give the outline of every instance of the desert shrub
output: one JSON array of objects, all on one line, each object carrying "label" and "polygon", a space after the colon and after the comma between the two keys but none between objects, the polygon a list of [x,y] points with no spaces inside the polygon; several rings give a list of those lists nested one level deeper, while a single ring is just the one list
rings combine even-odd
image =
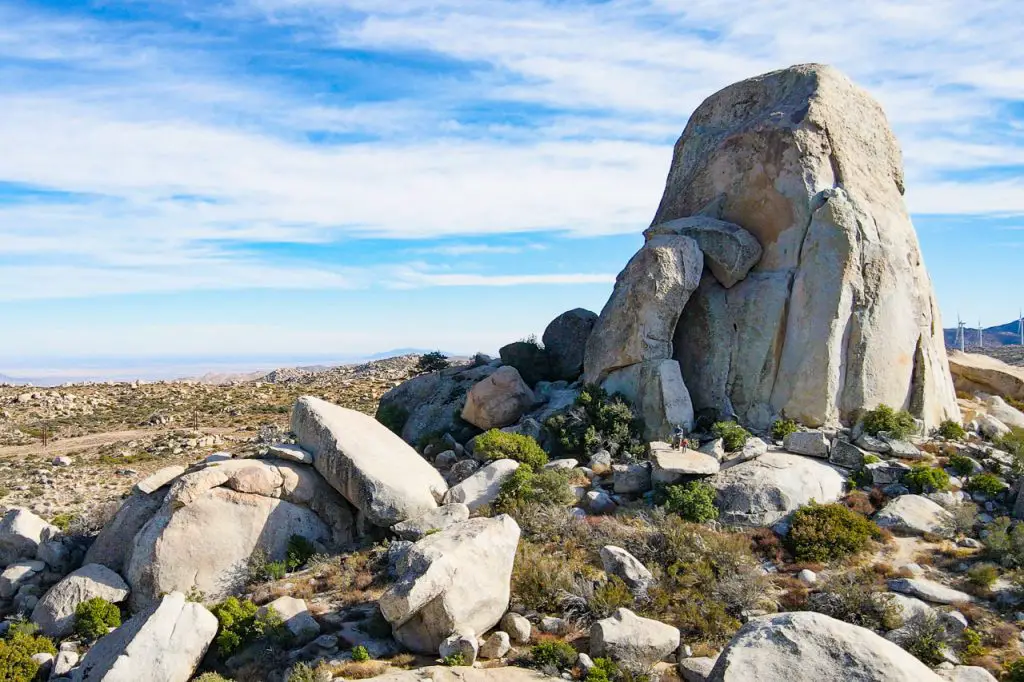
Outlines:
[{"label": "desert shrub", "polygon": [[80,603],[76,608],[74,628],[76,634],[86,641],[92,641],[108,633],[109,628],[115,628],[121,626],[121,614],[119,608],[114,604],[100,597],[96,597]]},{"label": "desert shrub", "polygon": [[558,610],[563,593],[571,591],[573,587],[573,567],[563,558],[527,541],[520,541],[514,564],[511,581],[512,592],[518,601],[522,603],[528,608],[550,613]]},{"label": "desert shrub", "polygon": [[400,435],[409,417],[408,411],[400,406],[395,404],[389,404],[387,405],[380,405],[377,411],[376,416],[376,420],[393,432]]},{"label": "desert shrub", "polygon": [[846,507],[859,514],[866,516],[873,514],[876,510],[869,497],[865,492],[858,490],[854,490],[845,496],[841,501]]},{"label": "desert shrub", "polygon": [[569,668],[574,664],[577,657],[577,651],[569,644],[562,641],[546,641],[533,646],[530,655],[532,662],[540,668],[550,666],[560,670]]},{"label": "desert shrub", "polygon": [[782,541],[776,533],[769,528],[754,528],[747,532],[752,552],[766,560],[775,563],[781,563],[784,556],[784,549]]},{"label": "desert shrub", "polygon": [[664,493],[666,499],[664,504],[666,511],[677,514],[685,520],[696,523],[702,523],[717,519],[719,514],[718,510],[714,503],[715,499],[715,491],[713,487],[702,481],[692,481],[685,484],[667,486]]},{"label": "desert shrub", "polygon": [[949,476],[944,470],[921,464],[913,466],[903,479],[904,484],[913,492],[920,493],[936,492],[946,490],[949,486]]},{"label": "desert shrub", "polygon": [[442,664],[446,666],[453,667],[464,666],[466,663],[464,655],[460,652],[455,652],[450,654],[442,659]]},{"label": "desert shrub", "polygon": [[543,469],[535,473],[529,465],[521,464],[502,484],[499,495],[493,506],[494,512],[517,514],[526,505],[532,503],[563,506],[571,504],[576,500],[569,487],[569,472],[563,470]]},{"label": "desert shrub", "polygon": [[193,679],[193,682],[230,682],[232,681],[215,672],[206,672]]},{"label": "desert shrub", "polygon": [[971,567],[967,572],[968,579],[973,585],[986,590],[990,589],[1000,575],[997,567],[990,563],[979,563]]},{"label": "desert shrub", "polygon": [[474,446],[474,455],[483,460],[512,459],[521,463],[527,464],[535,470],[542,468],[548,461],[548,456],[533,437],[519,434],[503,432],[497,429],[492,429],[476,438]]},{"label": "desert shrub", "polygon": [[956,421],[952,420],[943,420],[936,430],[936,435],[947,440],[961,440],[966,436],[966,432],[962,425]]},{"label": "desert shrub", "polygon": [[1000,494],[1006,487],[1001,478],[994,474],[986,472],[972,476],[965,486],[969,491],[983,494],[989,497],[994,497]]},{"label": "desert shrub", "polygon": [[45,637],[26,634],[18,632],[0,640],[0,680],[7,682],[31,682],[36,679],[40,666],[30,657],[39,653],[47,653],[55,656],[57,652],[52,641]]},{"label": "desert shrub", "polygon": [[990,558],[1010,567],[1018,567],[1024,565],[1024,524],[1014,523],[1007,517],[1000,517],[987,525],[982,540],[985,546],[986,553]]},{"label": "desert shrub", "polygon": [[880,457],[874,454],[869,453],[865,455],[863,460],[865,465],[881,462],[882,461]]},{"label": "desert shrub", "polygon": [[293,666],[287,673],[286,682],[318,682],[318,675],[316,670],[309,664],[301,660]]},{"label": "desert shrub", "polygon": [[588,600],[588,608],[593,619],[601,619],[609,617],[619,608],[624,607],[632,609],[634,605],[634,596],[622,579],[617,576],[613,575],[594,588],[592,597]]},{"label": "desert shrub", "polygon": [[776,441],[784,440],[786,436],[799,430],[798,424],[794,420],[788,419],[779,419],[774,422],[771,427],[771,438]]},{"label": "desert shrub", "polygon": [[364,662],[369,660],[370,656],[367,648],[362,645],[353,646],[351,653],[352,660],[356,662]]},{"label": "desert shrub", "polygon": [[68,513],[61,513],[54,516],[50,521],[51,524],[59,529],[64,533],[67,534],[72,524],[78,516],[76,514]]},{"label": "desert shrub", "polygon": [[712,434],[717,438],[723,439],[723,446],[727,452],[731,452],[739,450],[744,446],[747,440],[751,435],[747,430],[735,422],[729,421],[721,421],[713,424],[712,429]]},{"label": "desert shrub", "polygon": [[864,550],[872,538],[881,539],[880,529],[872,522],[841,504],[829,504],[825,505],[811,504],[796,511],[793,515],[790,531],[786,539],[794,556],[798,561],[828,561],[852,555]]},{"label": "desert shrub", "polygon": [[593,667],[587,671],[585,682],[614,682],[620,674],[617,666],[611,658],[595,658],[593,661]]},{"label": "desert shrub", "polygon": [[960,645],[964,655],[969,659],[982,656],[987,652],[982,643],[982,635],[971,628],[967,628],[962,632]]},{"label": "desert shrub", "polygon": [[286,566],[289,571],[293,571],[305,565],[317,552],[315,545],[306,538],[299,535],[292,535],[289,540],[287,548],[286,561]]},{"label": "desert shrub", "polygon": [[449,368],[451,364],[448,357],[440,351],[432,351],[421,356],[417,361],[416,370],[419,374],[440,371]]},{"label": "desert shrub", "polygon": [[947,635],[944,627],[932,612],[914,618],[905,624],[905,637],[901,644],[903,648],[927,665],[934,667],[945,660],[946,641]]},{"label": "desert shrub", "polygon": [[1004,450],[1018,458],[1024,457],[1024,428],[1016,427],[1011,427],[1011,431],[997,439],[995,443],[1000,449]]},{"label": "desert shrub", "polygon": [[970,475],[974,470],[974,462],[970,457],[959,454],[954,454],[948,458],[948,465],[958,476],[963,477]]},{"label": "desert shrub", "polygon": [[1006,682],[1024,682],[1024,658],[1019,658],[1005,665],[1002,679]]},{"label": "desert shrub", "polygon": [[894,629],[902,625],[901,612],[894,599],[887,593],[879,591],[886,589],[881,577],[869,568],[860,568],[832,576],[821,587],[819,592],[812,595],[809,604],[810,609],[843,621],[875,631],[886,631]]},{"label": "desert shrub", "polygon": [[635,458],[643,455],[646,448],[646,441],[643,437],[644,424],[627,401],[618,395],[609,396],[605,390],[596,385],[586,385],[581,390],[573,407],[563,414],[551,417],[545,423],[545,427],[553,435],[559,451],[565,455],[586,457],[602,447],[625,458]]},{"label": "desert shrub", "polygon": [[904,439],[912,434],[917,427],[913,416],[908,412],[904,410],[897,411],[885,404],[881,404],[876,408],[867,412],[863,418],[864,430],[873,437],[883,432],[896,439]]},{"label": "desert shrub", "polygon": [[977,521],[978,511],[978,507],[974,503],[968,502],[960,502],[951,506],[948,510],[950,514],[944,528],[945,531],[954,536],[967,535],[971,534]]},{"label": "desert shrub", "polygon": [[280,633],[282,621],[275,611],[271,608],[261,615],[256,604],[249,600],[240,600],[232,595],[209,610],[218,618],[219,631],[215,641],[218,653],[223,657],[229,656],[239,649],[265,637],[277,637]]}]

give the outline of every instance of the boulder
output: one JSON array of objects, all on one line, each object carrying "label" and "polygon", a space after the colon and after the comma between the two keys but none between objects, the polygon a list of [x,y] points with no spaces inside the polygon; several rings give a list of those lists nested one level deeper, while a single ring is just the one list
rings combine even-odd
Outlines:
[{"label": "boulder", "polygon": [[841,471],[819,459],[784,453],[768,452],[755,459],[735,465],[706,480],[716,489],[716,504],[721,512],[721,522],[729,524],[756,525],[772,525],[800,507],[809,504],[812,500],[822,504],[836,501],[843,495],[846,477]]},{"label": "boulder", "polygon": [[670,625],[638,616],[626,608],[619,608],[608,618],[600,620],[592,625],[590,635],[590,654],[595,657],[609,657],[628,669],[639,670],[649,670],[653,665],[677,650],[680,643],[680,633],[678,629]]},{"label": "boulder", "polygon": [[118,603],[127,599],[129,592],[128,586],[118,574],[106,567],[98,564],[87,564],[64,578],[52,587],[37,603],[31,614],[31,620],[38,626],[43,635],[53,638],[63,638],[73,633],[75,621],[75,611],[79,604],[94,598],[101,598],[112,603]]},{"label": "boulder", "polygon": [[500,494],[502,485],[515,471],[520,466],[517,461],[509,459],[501,459],[493,462],[483,467],[449,490],[445,496],[444,501],[448,505],[456,503],[465,505],[471,512],[494,502]]},{"label": "boulder", "polygon": [[753,235],[737,225],[702,215],[698,215],[671,221],[654,226],[645,231],[644,235],[647,240],[659,235],[678,235],[692,238],[697,244],[704,256],[704,263],[706,267],[723,287],[730,288],[745,277],[761,258],[762,252],[761,246]]},{"label": "boulder", "polygon": [[112,633],[101,638],[84,656],[79,667],[72,672],[73,682],[136,682],[144,671],[146,680],[153,682],[187,682],[192,676],[217,632],[218,620],[200,604],[187,601],[183,593],[174,592],[162,598],[158,604],[137,614]]},{"label": "boulder", "polygon": [[680,313],[699,283],[703,266],[703,255],[693,238],[674,235],[655,235],[637,252],[618,276],[611,296],[603,309],[587,343],[584,366],[584,382],[601,383],[611,372],[648,360],[666,360],[672,358],[673,338]]},{"label": "boulder", "polygon": [[476,635],[470,632],[463,633],[457,632],[448,637],[439,645],[438,654],[442,659],[447,659],[453,656],[457,656],[461,657],[462,661],[461,665],[465,666],[472,667],[476,661],[479,644]]},{"label": "boulder", "polygon": [[470,509],[464,503],[450,503],[412,519],[407,520],[395,525],[391,529],[399,538],[415,542],[425,537],[428,533],[444,529],[457,523],[468,520],[470,515]]},{"label": "boulder", "polygon": [[873,485],[880,486],[884,486],[901,482],[906,475],[911,469],[911,467],[900,462],[892,462],[880,461],[865,465],[864,469],[871,475]]},{"label": "boulder", "polygon": [[837,439],[833,444],[829,453],[829,461],[838,466],[851,469],[861,469],[864,465],[864,459],[867,453],[855,445],[842,439]]},{"label": "boulder", "polygon": [[37,575],[46,569],[46,565],[43,561],[27,560],[10,563],[0,574],[0,599],[8,599],[15,596],[23,586],[33,581]]},{"label": "boulder", "polygon": [[790,453],[825,458],[829,457],[830,447],[830,441],[821,431],[798,431],[785,435],[783,447]]},{"label": "boulder", "polygon": [[613,465],[613,471],[612,475],[614,492],[618,494],[643,494],[652,488],[652,478],[650,466],[645,462],[637,462],[630,464],[619,464]]},{"label": "boulder", "polygon": [[314,456],[316,470],[373,524],[386,527],[436,508],[437,502],[447,489],[447,485],[436,469],[400,438],[374,419],[362,413],[337,406],[317,398],[307,396],[297,399],[292,416],[292,429],[302,447]]},{"label": "boulder", "polygon": [[306,603],[303,599],[299,599],[288,596],[282,596],[261,607],[259,614],[264,615],[271,609],[279,616],[285,627],[297,643],[301,644],[314,639],[320,634],[320,626],[309,611]]},{"label": "boulder", "polygon": [[475,385],[469,390],[461,416],[466,421],[483,430],[508,426],[516,423],[530,408],[535,402],[535,397],[529,386],[525,383],[516,369],[505,365]]},{"label": "boulder", "polygon": [[599,553],[605,573],[616,576],[622,580],[630,590],[636,593],[644,593],[654,580],[652,573],[635,557],[623,548],[612,545],[606,545],[600,549]]},{"label": "boulder", "polygon": [[772,414],[780,414],[812,427],[839,422],[852,424],[862,410],[882,403],[907,408],[931,427],[948,418],[958,419],[957,403],[947,365],[939,310],[904,201],[901,153],[879,104],[834,68],[814,64],[796,66],[742,81],[713,94],[694,112],[677,144],[654,226],[699,214],[737,225],[756,237],[764,253],[747,277],[730,288],[706,275],[680,316],[674,356],[679,362],[696,409],[734,410],[741,420],[762,429]]},{"label": "boulder", "polygon": [[543,334],[542,341],[550,359],[553,378],[573,382],[583,373],[584,357],[587,342],[598,319],[598,314],[588,310],[577,308],[561,314],[548,325]]},{"label": "boulder", "polygon": [[21,559],[30,559],[35,557],[40,544],[60,534],[59,529],[51,525],[27,509],[19,508],[10,508],[0,520],[0,568]]},{"label": "boulder", "polygon": [[987,396],[984,400],[985,407],[989,414],[1011,428],[1024,428],[1024,413],[1008,404],[1005,400],[998,396]]},{"label": "boulder", "polygon": [[315,459],[311,453],[297,446],[289,444],[275,444],[268,447],[268,455],[281,459],[298,463],[312,465]]},{"label": "boulder", "polygon": [[894,592],[905,594],[936,604],[953,604],[969,602],[973,602],[973,597],[963,592],[945,586],[933,581],[922,578],[899,578],[888,580],[888,588]]},{"label": "boulder", "polygon": [[1010,365],[990,356],[952,351],[949,355],[949,367],[957,390],[969,393],[980,392],[997,395],[1016,400],[1024,400],[1024,368]]},{"label": "boulder", "polygon": [[992,415],[986,414],[981,415],[977,418],[978,426],[978,432],[985,437],[991,440],[994,440],[1010,433],[1011,429],[1004,423]]},{"label": "boulder", "polygon": [[529,642],[532,631],[532,626],[529,620],[517,613],[510,611],[503,616],[500,622],[501,629],[509,634],[511,641],[517,644],[525,644]]},{"label": "boulder", "polygon": [[922,535],[926,533],[942,536],[949,536],[952,519],[951,513],[935,502],[923,496],[910,494],[900,496],[892,500],[874,516],[874,520],[879,526],[900,532],[915,535]]},{"label": "boulder", "polygon": [[671,436],[677,426],[690,430],[694,422],[693,406],[677,362],[671,359],[646,361],[611,372],[601,386],[610,394],[620,394],[630,402],[644,421],[644,436],[649,440],[665,439]]},{"label": "boulder", "polygon": [[395,638],[412,651],[433,655],[444,640],[454,633],[485,633],[497,624],[508,609],[511,575],[520,533],[518,524],[506,514],[491,518],[477,518],[456,524],[422,539],[410,548],[403,565],[408,569],[379,599],[382,614],[392,626]]},{"label": "boulder", "polygon": [[688,658],[681,658],[678,663],[678,668],[680,675],[685,682],[706,682],[710,674],[713,669],[717,659],[708,657],[690,657]]},{"label": "boulder", "polygon": [[104,527],[86,552],[84,564],[99,564],[119,573],[123,572],[126,557],[130,550],[136,534],[157,512],[162,505],[166,495],[166,489],[162,488],[149,494],[136,490],[124,501],[116,514]]},{"label": "boulder", "polygon": [[964,666],[959,665],[949,668],[940,668],[936,671],[941,679],[951,682],[998,682],[996,678],[984,668],[979,666]]},{"label": "boulder", "polygon": [[679,450],[664,442],[651,442],[650,447],[650,459],[652,463],[652,478],[655,484],[676,484],[690,476],[701,475],[710,475],[718,473],[720,469],[720,463],[714,456],[693,450],[687,449]]},{"label": "boulder", "polygon": [[489,659],[499,659],[505,656],[511,650],[511,641],[508,633],[501,631],[494,631],[489,635],[484,643],[479,649],[479,653],[482,658]]},{"label": "boulder", "polygon": [[506,345],[499,349],[499,355],[503,365],[516,369],[526,385],[531,387],[542,381],[549,381],[555,378],[552,371],[550,358],[546,349],[535,342],[527,341],[518,341]]},{"label": "boulder", "polygon": [[174,465],[162,468],[136,484],[135,489],[140,492],[148,495],[167,485],[180,476],[185,473],[186,469],[183,465]]},{"label": "boulder", "polygon": [[708,678],[709,682],[749,682],[753,680],[785,680],[789,682],[820,682],[824,680],[856,680],[860,682],[939,682],[939,678],[924,664],[895,644],[866,629],[837,620],[822,614],[807,612],[791,612],[753,619],[743,626],[721,653]]}]

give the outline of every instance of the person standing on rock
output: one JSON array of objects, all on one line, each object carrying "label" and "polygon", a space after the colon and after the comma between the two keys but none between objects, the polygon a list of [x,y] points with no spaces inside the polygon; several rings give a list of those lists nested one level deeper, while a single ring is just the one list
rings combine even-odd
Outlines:
[{"label": "person standing on rock", "polygon": [[686,439],[685,436],[685,429],[681,426],[677,426],[673,429],[672,441],[672,446],[680,450],[684,450],[683,446]]}]

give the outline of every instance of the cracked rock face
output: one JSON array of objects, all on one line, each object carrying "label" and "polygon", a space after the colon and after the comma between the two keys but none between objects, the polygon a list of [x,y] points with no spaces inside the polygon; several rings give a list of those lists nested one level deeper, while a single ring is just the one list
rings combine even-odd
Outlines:
[{"label": "cracked rock face", "polygon": [[931,285],[904,201],[901,152],[879,105],[834,68],[804,64],[743,81],[714,94],[695,111],[677,144],[663,197],[652,226],[700,214],[738,225],[758,239],[763,254],[748,276],[727,288],[707,270],[682,313],[674,334],[674,350],[696,410],[711,408],[734,413],[754,427],[762,427],[777,413],[811,426],[855,421],[858,411],[881,403],[908,408],[930,426],[959,415],[942,339],[942,328]]}]

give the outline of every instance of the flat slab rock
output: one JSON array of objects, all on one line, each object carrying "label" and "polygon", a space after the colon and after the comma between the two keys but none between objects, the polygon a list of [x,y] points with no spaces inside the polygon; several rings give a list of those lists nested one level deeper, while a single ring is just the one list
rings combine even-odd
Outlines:
[{"label": "flat slab rock", "polygon": [[888,587],[892,591],[910,595],[935,604],[953,604],[967,602],[973,602],[974,598],[968,594],[945,586],[933,581],[922,578],[900,578],[888,580]]},{"label": "flat slab rock", "polygon": [[720,472],[720,462],[712,455],[689,449],[679,450],[666,443],[653,441],[650,445],[650,457],[653,465],[652,470],[652,476],[655,483],[675,484],[686,476],[701,475],[712,475]]},{"label": "flat slab rock", "polygon": [[944,536],[949,536],[949,526],[953,515],[937,503],[923,496],[910,494],[899,496],[891,501],[875,515],[874,520],[879,526],[901,532],[916,535],[922,535],[926,533]]}]

